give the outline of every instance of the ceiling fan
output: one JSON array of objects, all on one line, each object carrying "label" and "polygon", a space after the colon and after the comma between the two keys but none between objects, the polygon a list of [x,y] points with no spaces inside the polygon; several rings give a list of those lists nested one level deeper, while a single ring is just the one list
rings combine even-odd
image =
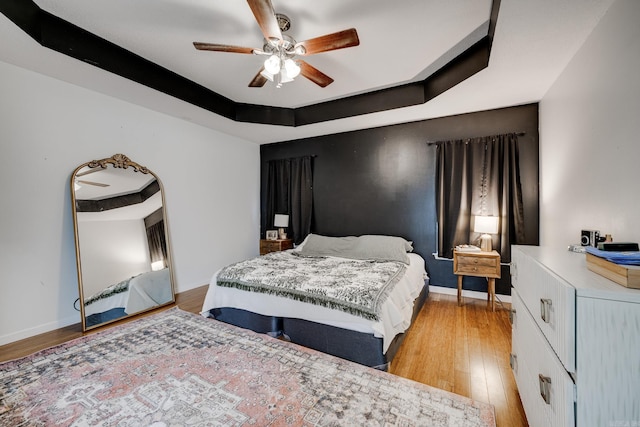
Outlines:
[{"label": "ceiling fan", "polygon": [[77,183],[82,184],[95,186],[102,187],[108,187],[111,185],[97,182],[82,180],[76,180]]},{"label": "ceiling fan", "polygon": [[290,21],[287,16],[275,13],[270,0],[247,0],[249,5],[264,36],[264,44],[262,49],[211,43],[193,42],[195,49],[223,52],[263,55],[268,57],[265,61],[263,66],[250,83],[248,87],[263,87],[267,80],[274,82],[279,89],[283,83],[292,81],[297,75],[301,74],[321,87],[325,87],[333,82],[333,79],[298,57],[360,45],[357,31],[353,28],[298,42],[288,35],[282,33],[290,29]]}]

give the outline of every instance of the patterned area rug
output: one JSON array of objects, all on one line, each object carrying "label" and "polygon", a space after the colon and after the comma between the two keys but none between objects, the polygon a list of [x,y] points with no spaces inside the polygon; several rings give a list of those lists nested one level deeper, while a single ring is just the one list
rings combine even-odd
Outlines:
[{"label": "patterned area rug", "polygon": [[39,352],[25,358],[0,364],[0,426],[81,425],[156,426],[370,426],[485,426],[496,425],[492,406],[266,336],[241,329],[174,308]]}]

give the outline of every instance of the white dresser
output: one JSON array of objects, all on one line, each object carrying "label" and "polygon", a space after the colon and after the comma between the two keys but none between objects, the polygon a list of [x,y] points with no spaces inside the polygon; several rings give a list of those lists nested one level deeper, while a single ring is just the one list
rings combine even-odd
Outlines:
[{"label": "white dresser", "polygon": [[512,367],[529,424],[534,427],[564,426],[640,427],[640,290],[628,289],[588,270],[584,254],[570,252],[565,249],[533,246],[513,246],[511,263],[513,320],[512,337]]}]

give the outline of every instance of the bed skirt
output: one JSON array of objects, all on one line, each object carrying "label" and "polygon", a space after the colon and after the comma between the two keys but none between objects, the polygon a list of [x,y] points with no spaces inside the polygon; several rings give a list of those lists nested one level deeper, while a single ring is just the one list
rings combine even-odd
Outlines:
[{"label": "bed skirt", "polygon": [[[291,342],[367,366],[372,367],[386,371],[404,339],[406,332],[397,335],[393,340],[386,353],[382,353],[383,345],[383,339],[369,334],[295,318],[267,316],[235,308],[218,308],[210,310],[210,314],[216,319],[230,324],[273,336],[282,336]],[[428,297],[429,287],[427,280],[421,292],[414,302],[412,324]]]}]

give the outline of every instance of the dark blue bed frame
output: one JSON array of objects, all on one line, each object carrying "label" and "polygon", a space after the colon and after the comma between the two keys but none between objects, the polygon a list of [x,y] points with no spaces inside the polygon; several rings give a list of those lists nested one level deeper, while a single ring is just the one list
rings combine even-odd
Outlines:
[{"label": "dark blue bed frame", "polygon": [[[209,311],[215,319],[260,333],[282,337],[294,343],[355,362],[363,365],[386,371],[404,339],[408,331],[397,335],[393,340],[386,353],[383,353],[383,339],[375,337],[371,334],[364,333],[294,318],[267,316],[235,308],[217,308]],[[427,299],[429,290],[429,283],[427,279],[420,295],[415,299],[412,320],[412,324]]]}]

